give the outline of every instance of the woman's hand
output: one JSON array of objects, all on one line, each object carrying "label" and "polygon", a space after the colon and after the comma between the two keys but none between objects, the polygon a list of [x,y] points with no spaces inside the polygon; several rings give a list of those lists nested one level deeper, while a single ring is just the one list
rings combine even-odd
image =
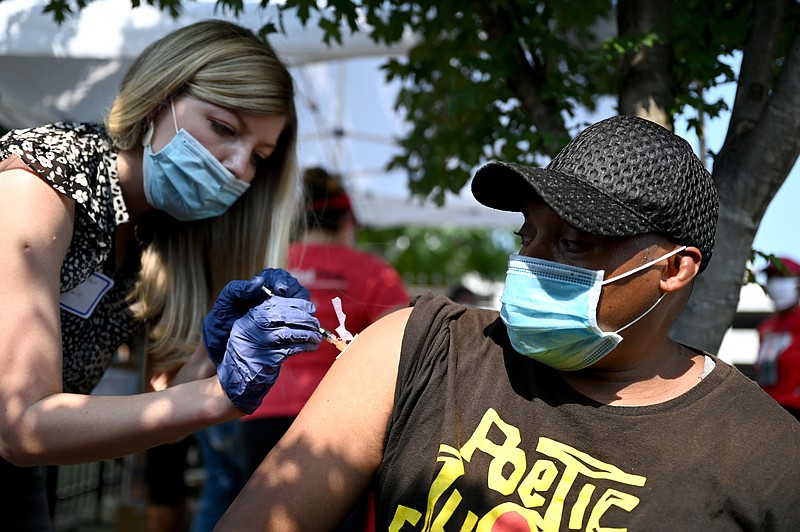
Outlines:
[{"label": "woman's hand", "polygon": [[204,343],[209,356],[214,365],[218,366],[222,360],[227,348],[228,340],[235,321],[243,317],[250,309],[264,301],[268,296],[261,287],[268,287],[274,295],[290,298],[310,299],[310,293],[294,277],[284,270],[268,268],[263,270],[257,275],[248,281],[236,280],[229,282],[222,290],[216,300],[213,308],[203,321],[202,332]]},{"label": "woman's hand", "polygon": [[216,370],[221,384],[231,401],[243,412],[250,414],[257,408],[278,377],[280,367],[286,358],[297,353],[316,350],[322,339],[319,329],[319,322],[313,315],[316,310],[314,305],[305,299],[274,296],[249,310],[246,315],[236,321],[233,325],[225,354]]}]

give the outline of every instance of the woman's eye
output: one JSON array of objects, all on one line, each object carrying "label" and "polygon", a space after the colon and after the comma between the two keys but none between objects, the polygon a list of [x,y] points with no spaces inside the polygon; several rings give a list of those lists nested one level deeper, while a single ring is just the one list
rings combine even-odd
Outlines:
[{"label": "woman's eye", "polygon": [[214,131],[223,136],[233,136],[235,132],[233,128],[223,123],[213,120],[211,122]]},{"label": "woman's eye", "polygon": [[252,158],[253,163],[257,165],[262,163],[266,161],[269,156],[264,154],[258,153],[253,153]]}]

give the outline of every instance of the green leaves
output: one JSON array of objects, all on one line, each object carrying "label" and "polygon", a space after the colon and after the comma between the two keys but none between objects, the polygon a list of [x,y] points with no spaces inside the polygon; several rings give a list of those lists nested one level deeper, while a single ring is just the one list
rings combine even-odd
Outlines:
[{"label": "green leaves", "polygon": [[[75,9],[73,9],[72,3],[68,0],[52,0],[47,3],[43,9],[43,13],[50,13],[58,24],[60,24],[69,16],[79,11],[87,4],[84,0],[77,0],[75,3]],[[139,0],[131,0],[135,2]]]},{"label": "green leaves", "polygon": [[[323,32],[322,42],[328,46],[340,46],[349,34],[363,31],[376,43],[391,45],[411,34],[415,43],[407,55],[391,58],[382,66],[387,79],[401,84],[395,108],[412,125],[400,143],[400,153],[388,163],[388,169],[405,169],[413,193],[443,202],[447,191],[459,191],[468,181],[474,168],[488,160],[499,159],[528,163],[545,162],[565,144],[573,132],[567,130],[567,120],[594,109],[599,98],[617,97],[621,59],[661,44],[670,51],[669,93],[673,99],[667,110],[671,118],[687,114],[690,127],[699,128],[698,113],[716,118],[727,107],[721,99],[707,100],[710,88],[736,81],[730,58],[740,51],[750,27],[753,0],[730,0],[710,3],[705,0],[673,0],[668,27],[634,38],[618,38],[616,26],[618,2],[607,0],[582,0],[579,10],[574,3],[545,0],[438,0],[399,1],[395,0],[289,0],[279,3],[261,0],[260,8],[274,7],[278,15],[263,26],[261,36],[284,31],[283,17],[296,17],[303,25],[316,24]],[[51,0],[45,9],[59,21],[85,7],[85,0]],[[242,0],[217,0],[217,8],[237,13],[246,8]],[[147,0],[174,15],[180,11],[181,0]],[[798,18],[798,3],[792,2],[791,17]],[[787,46],[791,24],[787,23]]]},{"label": "green leaves", "polygon": [[766,294],[766,286],[759,281],[758,274],[761,270],[757,270],[752,266],[758,259],[766,261],[766,265],[761,269],[765,269],[771,265],[781,272],[785,275],[789,274],[788,270],[781,260],[777,255],[770,253],[766,253],[758,250],[752,249],[748,261],[748,265],[745,272],[744,284],[754,283],[759,285]]}]

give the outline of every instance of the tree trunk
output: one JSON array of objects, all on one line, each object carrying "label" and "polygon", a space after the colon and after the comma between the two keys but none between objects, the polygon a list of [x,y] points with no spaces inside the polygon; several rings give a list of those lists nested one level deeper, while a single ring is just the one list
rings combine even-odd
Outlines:
[{"label": "tree trunk", "polygon": [[778,55],[778,43],[785,5],[784,0],[764,0],[754,3],[753,30],[745,50],[739,80],[739,87],[726,141],[715,161],[713,175],[720,194],[720,214],[713,257],[707,269],[697,280],[689,303],[671,331],[675,339],[710,352],[717,352],[722,340],[734,317],[747,261],[757,229],[769,203],[792,169],[800,152],[800,37],[796,33],[777,82],[773,83],[773,66]]}]

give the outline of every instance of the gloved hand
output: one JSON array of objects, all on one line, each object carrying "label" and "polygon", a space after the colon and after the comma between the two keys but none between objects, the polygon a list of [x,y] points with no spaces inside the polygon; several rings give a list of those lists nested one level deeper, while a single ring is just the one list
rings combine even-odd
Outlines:
[{"label": "gloved hand", "polygon": [[202,329],[203,338],[210,360],[218,367],[225,353],[231,329],[235,321],[245,315],[249,309],[262,302],[269,296],[260,287],[265,286],[276,295],[292,298],[310,299],[310,293],[294,277],[284,270],[268,268],[263,270],[257,275],[248,281],[242,280],[235,280],[228,283],[221,291],[215,302],[214,306],[204,319]]},{"label": "gloved hand", "polygon": [[322,339],[319,329],[319,321],[312,315],[316,310],[313,304],[304,299],[274,296],[248,311],[245,316],[235,321],[229,338],[225,355],[217,369],[218,378],[229,399],[244,413],[252,413],[259,405],[278,377],[280,366],[286,358],[300,352],[316,350]]}]

